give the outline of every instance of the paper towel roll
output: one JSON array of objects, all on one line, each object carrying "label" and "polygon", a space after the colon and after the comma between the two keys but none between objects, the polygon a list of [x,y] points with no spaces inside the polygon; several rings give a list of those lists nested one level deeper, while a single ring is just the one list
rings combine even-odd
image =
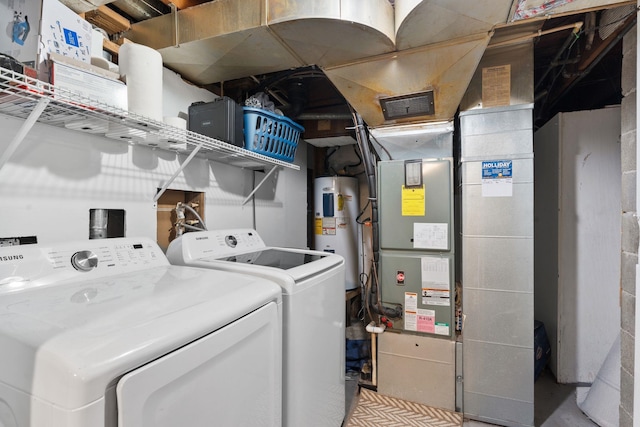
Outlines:
[{"label": "paper towel roll", "polygon": [[147,46],[133,43],[125,43],[119,49],[119,70],[127,85],[129,111],[162,122],[163,118],[162,79],[163,66],[162,58],[159,52]]}]

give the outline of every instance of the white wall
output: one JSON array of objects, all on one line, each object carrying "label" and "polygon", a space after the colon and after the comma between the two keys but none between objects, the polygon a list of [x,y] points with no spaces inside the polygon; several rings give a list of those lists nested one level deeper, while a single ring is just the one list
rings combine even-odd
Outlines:
[{"label": "white wall", "polygon": [[[133,146],[101,137],[43,125],[36,124],[18,150],[0,172],[0,237],[36,235],[41,243],[89,238],[89,208],[122,209],[126,210],[126,235],[156,238],[156,214],[153,199],[158,187],[171,175],[185,158],[174,153],[141,146]],[[251,205],[241,206],[241,201],[251,190],[251,172],[195,158],[169,188],[205,192],[205,222],[222,227],[252,227],[253,221]],[[22,121],[1,116],[0,125],[6,134],[13,135]],[[0,141],[0,149],[6,149],[7,139]]]},{"label": "white wall", "polygon": [[[307,169],[306,164],[307,152],[307,146],[306,142],[301,142],[297,148],[294,163],[300,166],[300,170],[280,169],[268,177],[264,184],[255,194],[255,210],[256,214],[255,228],[267,245],[274,246],[302,248],[307,248]],[[255,184],[260,183],[267,173],[255,172]]]},{"label": "white wall", "polygon": [[200,101],[207,102],[214,100],[218,96],[208,91],[188,83],[183,80],[180,75],[164,67],[163,72],[163,116],[177,116],[188,113],[188,108],[191,103]]},{"label": "white wall", "polygon": [[621,206],[620,183],[621,170],[620,143],[620,110],[618,106],[606,109],[562,114],[562,123],[560,127],[562,146],[561,150],[559,253],[560,322],[559,339],[564,350],[559,354],[558,381],[592,383],[620,329],[620,289]]},{"label": "white wall", "polygon": [[[87,239],[89,234],[89,210],[95,208],[126,210],[126,235],[156,238],[156,208],[153,198],[157,190],[175,171],[187,156],[139,145],[132,145],[103,137],[37,123],[0,172],[0,237],[37,236],[40,243]],[[254,227],[254,202],[242,203],[254,187],[253,172],[224,164],[196,157],[173,182],[169,189],[204,192],[206,204],[204,220],[209,228]],[[303,150],[296,158],[301,167],[300,171],[280,170],[277,178],[267,182],[261,192],[275,194],[278,201],[268,203],[268,213],[261,214],[258,230],[270,235],[264,240],[273,245],[271,231],[276,230],[277,244],[303,246],[306,239],[306,155]],[[165,72],[173,82],[169,97],[165,95],[165,114],[176,115],[192,102],[214,95],[195,87],[186,87],[177,80],[177,75]],[[24,121],[0,114],[0,153],[5,150]]]},{"label": "white wall", "polygon": [[[560,383],[592,383],[620,329],[620,292],[621,202],[620,107],[612,107],[599,110],[561,113],[535,134],[535,162],[555,163],[559,169],[548,176],[540,176],[541,170],[537,168],[536,184],[547,183],[549,188],[537,185],[535,202],[539,220],[543,218],[542,213],[557,212],[555,225],[542,221],[536,223],[536,245],[551,244],[557,246],[557,260],[541,257],[536,257],[536,316],[546,324],[555,356],[551,361],[551,367]],[[557,308],[543,306],[557,303]]]}]

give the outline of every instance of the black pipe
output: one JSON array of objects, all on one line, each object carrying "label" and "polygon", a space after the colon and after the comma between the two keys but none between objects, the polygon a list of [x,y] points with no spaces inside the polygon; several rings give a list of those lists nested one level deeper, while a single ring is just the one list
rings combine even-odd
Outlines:
[{"label": "black pipe", "polygon": [[576,29],[574,28],[567,38],[562,46],[556,54],[550,63],[548,67],[541,77],[539,78],[537,83],[534,89],[534,93],[540,86],[544,81],[547,76],[554,67],[554,65],[559,59],[572,42],[578,38],[578,34],[576,34]]},{"label": "black pipe", "polygon": [[362,118],[358,113],[354,112],[353,114],[356,133],[356,138],[361,154],[365,170],[369,192],[369,197],[371,204],[372,237],[373,253],[373,261],[377,264],[379,260],[378,216],[377,199],[377,187],[375,171],[375,165],[372,158],[373,156],[369,148],[368,139],[368,135]]},{"label": "black pipe", "polygon": [[585,70],[579,73],[578,77],[571,82],[556,98],[549,108],[552,109],[559,103],[561,98],[572,90],[576,85],[579,82],[590,73],[595,66],[599,64],[599,63],[614,46],[626,35],[628,31],[635,27],[637,20],[637,16],[633,18],[632,22],[628,23],[624,29],[616,36],[614,40],[607,45],[603,50]]},{"label": "black pipe", "polygon": [[376,167],[373,154],[370,148],[368,133],[361,116],[356,111],[352,110],[353,119],[355,127],[357,144],[360,150],[365,170],[369,192],[369,201],[371,205],[371,212],[373,261],[369,279],[371,280],[370,295],[365,295],[364,300],[367,305],[377,314],[387,316],[391,318],[398,318],[402,316],[402,307],[396,307],[393,308],[384,306],[380,303],[379,292],[377,267],[379,262],[379,228],[376,171]]}]

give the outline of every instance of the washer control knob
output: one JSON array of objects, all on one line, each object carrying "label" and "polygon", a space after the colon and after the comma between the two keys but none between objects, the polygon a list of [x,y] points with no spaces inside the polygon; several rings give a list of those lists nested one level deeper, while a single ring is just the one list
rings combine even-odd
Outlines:
[{"label": "washer control knob", "polygon": [[232,248],[234,248],[236,247],[238,242],[235,236],[231,235],[229,235],[225,237],[225,240],[226,244]]},{"label": "washer control knob", "polygon": [[97,267],[98,263],[98,258],[96,254],[90,251],[87,250],[74,253],[71,258],[71,263],[74,268],[79,271],[83,272],[87,272]]}]

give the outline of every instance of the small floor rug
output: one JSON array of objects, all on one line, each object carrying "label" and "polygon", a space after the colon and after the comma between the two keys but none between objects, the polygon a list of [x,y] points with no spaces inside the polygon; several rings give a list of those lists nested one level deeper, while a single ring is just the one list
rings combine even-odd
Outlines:
[{"label": "small floor rug", "polygon": [[462,414],[441,409],[433,408],[425,405],[407,401],[392,397],[382,395],[362,387],[356,406],[351,413],[346,427],[461,427],[463,419]]}]

